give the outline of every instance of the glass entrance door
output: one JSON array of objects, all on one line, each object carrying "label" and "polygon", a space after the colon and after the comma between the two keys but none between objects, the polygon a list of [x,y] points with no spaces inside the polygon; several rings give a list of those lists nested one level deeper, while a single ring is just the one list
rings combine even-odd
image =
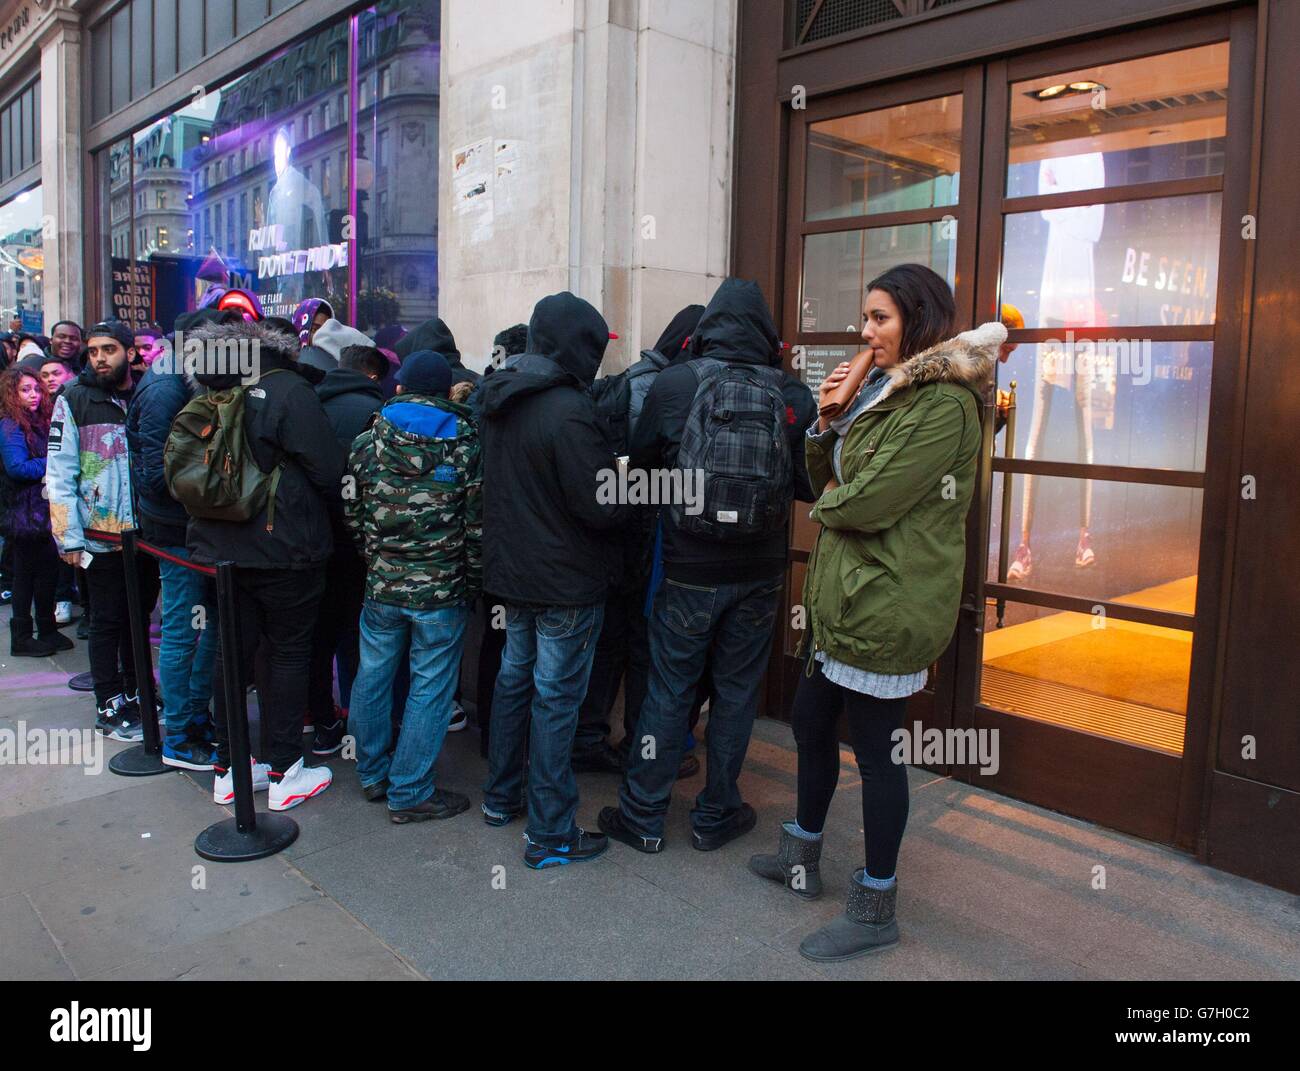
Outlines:
[{"label": "glass entrance door", "polygon": [[[1182,759],[1189,745],[1189,708],[1202,741],[1209,708],[1192,693],[1192,667],[1213,637],[1198,635],[1198,579],[1209,527],[1204,526],[1211,372],[1238,353],[1234,326],[1220,324],[1221,301],[1233,299],[1241,279],[1220,280],[1220,263],[1235,263],[1236,221],[1225,225],[1226,184],[1248,154],[1249,121],[1229,123],[1232,95],[1251,82],[1228,74],[1250,66],[1250,31],[1225,14],[838,95],[792,114],[782,317],[785,337],[794,342],[790,365],[814,391],[827,371],[859,350],[864,285],[888,266],[914,260],[932,267],[953,285],[961,328],[1002,317],[1014,348],[996,370],[1004,407],[986,406],[984,470],[968,523],[968,562],[962,609],[952,646],[929,671],[929,687],[910,702],[906,724],[987,734],[973,753],[997,749],[994,766],[945,760],[926,767],[1167,844],[1185,840],[1185,812],[1196,801]],[[793,656],[805,623],[798,603],[816,527],[797,503],[792,524],[790,614],[771,678],[770,705],[788,711],[801,668]]]},{"label": "glass entrance door", "polygon": [[1215,39],[1150,54],[1156,38],[1110,43],[1110,58],[1085,48],[988,66],[990,130],[982,177],[979,307],[998,310],[1016,347],[996,370],[1003,408],[989,415],[989,456],[973,529],[970,591],[960,627],[954,724],[997,736],[998,772],[953,771],[968,780],[1157,840],[1174,842],[1186,734],[1203,517],[1211,370],[1214,363],[1225,167],[1228,156],[1229,41]]}]

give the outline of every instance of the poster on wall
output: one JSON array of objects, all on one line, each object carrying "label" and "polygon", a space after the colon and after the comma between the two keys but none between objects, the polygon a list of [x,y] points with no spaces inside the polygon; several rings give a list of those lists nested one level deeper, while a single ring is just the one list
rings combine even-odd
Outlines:
[{"label": "poster on wall", "polygon": [[494,165],[492,139],[483,139],[453,151],[453,212],[464,222],[468,239],[473,244],[492,237],[494,226],[492,191]]}]

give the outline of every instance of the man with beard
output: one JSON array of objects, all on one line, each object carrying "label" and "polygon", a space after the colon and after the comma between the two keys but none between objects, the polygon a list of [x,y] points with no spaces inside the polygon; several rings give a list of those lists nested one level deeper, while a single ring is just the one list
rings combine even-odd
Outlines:
[{"label": "man with beard", "polygon": [[[94,607],[89,640],[89,655],[97,709],[96,729],[113,739],[136,742],[143,737],[127,609],[127,590],[120,546],[86,537],[86,530],[118,532],[137,527],[132,501],[125,417],[134,386],[130,365],[135,342],[128,325],[113,319],[92,326],[87,337],[87,364],[76,381],[67,383],[56,400],[50,432],[46,479],[53,533],[63,560],[74,567],[83,564],[83,555],[92,555],[85,573]],[[158,596],[158,571],[154,559],[143,554],[139,558],[142,606],[151,610]]]}]

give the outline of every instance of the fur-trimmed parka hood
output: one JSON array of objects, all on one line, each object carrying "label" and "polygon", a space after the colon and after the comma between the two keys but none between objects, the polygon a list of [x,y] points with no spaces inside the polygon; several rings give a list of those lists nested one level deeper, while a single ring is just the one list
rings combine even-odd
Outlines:
[{"label": "fur-trimmed parka hood", "polygon": [[939,343],[889,369],[872,369],[853,403],[831,426],[842,436],[860,414],[873,408],[908,387],[943,382],[964,386],[979,396],[995,365],[1000,347],[1006,340],[1007,330],[1000,322],[992,321]]},{"label": "fur-trimmed parka hood", "polygon": [[[223,390],[244,383],[273,369],[294,368],[299,347],[297,338],[263,322],[244,321],[239,323],[205,323],[194,328],[185,335],[186,347],[191,340],[203,341],[204,349],[194,370],[194,380],[211,390]],[[189,368],[189,358],[183,350],[180,356]]]}]

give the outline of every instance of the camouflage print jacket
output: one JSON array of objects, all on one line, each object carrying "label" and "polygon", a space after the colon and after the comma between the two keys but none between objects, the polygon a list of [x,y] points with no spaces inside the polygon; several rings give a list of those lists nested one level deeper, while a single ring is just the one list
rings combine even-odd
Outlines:
[{"label": "camouflage print jacket", "polygon": [[344,507],[349,530],[363,542],[367,567],[366,596],[379,602],[424,610],[473,600],[481,591],[481,544],[482,488],[479,438],[466,407],[442,398],[415,394],[399,394],[385,404],[370,427],[353,441],[348,470],[356,486],[344,488]]}]

